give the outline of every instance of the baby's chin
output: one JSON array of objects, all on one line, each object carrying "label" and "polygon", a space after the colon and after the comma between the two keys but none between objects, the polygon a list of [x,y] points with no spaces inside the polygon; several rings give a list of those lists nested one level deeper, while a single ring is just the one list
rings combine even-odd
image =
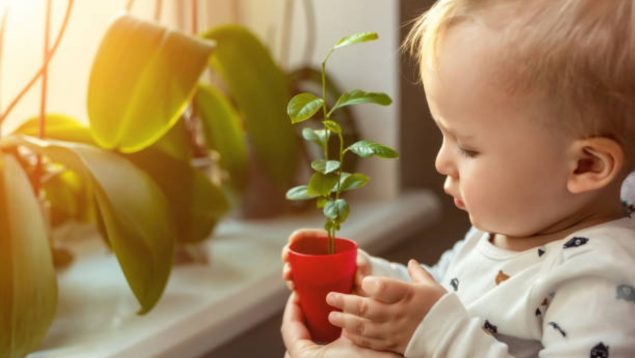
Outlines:
[{"label": "baby's chin", "polygon": [[511,237],[519,238],[526,237],[530,237],[536,235],[540,229],[513,227],[509,225],[509,221],[500,220],[500,222],[491,222],[480,220],[476,217],[468,212],[470,222],[473,227],[478,230],[484,232]]}]

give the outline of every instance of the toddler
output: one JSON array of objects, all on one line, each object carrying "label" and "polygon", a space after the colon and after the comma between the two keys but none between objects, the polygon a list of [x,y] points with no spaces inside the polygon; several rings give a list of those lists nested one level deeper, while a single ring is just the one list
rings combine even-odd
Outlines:
[{"label": "toddler", "polygon": [[416,357],[505,357],[509,356],[596,357],[635,357],[635,220],[628,215],[620,201],[620,184],[634,167],[635,121],[635,3],[631,0],[441,0],[417,21],[406,43],[417,55],[430,111],[444,138],[434,165],[445,178],[444,190],[469,217],[473,228],[432,267],[423,267],[411,259],[407,268],[360,252],[359,272],[366,275],[357,294],[329,293],[327,302],[343,311],[331,313],[330,322],[343,328],[344,335],[358,346]]}]

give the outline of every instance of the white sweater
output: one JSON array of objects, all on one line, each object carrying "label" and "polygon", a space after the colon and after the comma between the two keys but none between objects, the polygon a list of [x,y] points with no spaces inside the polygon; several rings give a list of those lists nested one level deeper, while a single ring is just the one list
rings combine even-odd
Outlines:
[{"label": "white sweater", "polygon": [[[431,309],[416,330],[405,352],[406,357],[625,357],[635,357],[635,219],[625,218],[578,231],[561,240],[551,242],[541,247],[519,252],[500,249],[489,242],[489,234],[472,229],[465,238],[444,254],[437,265],[427,269],[449,291]],[[372,257],[371,262],[373,275],[394,277],[409,280],[405,266]]]}]

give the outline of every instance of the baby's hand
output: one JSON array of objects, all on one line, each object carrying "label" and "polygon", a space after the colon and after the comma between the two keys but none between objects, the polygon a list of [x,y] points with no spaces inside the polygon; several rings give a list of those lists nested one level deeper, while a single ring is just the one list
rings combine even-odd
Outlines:
[{"label": "baby's hand", "polygon": [[408,283],[394,279],[379,277],[369,277],[363,280],[362,288],[369,297],[363,297],[332,292],[328,294],[327,301],[330,305],[342,310],[342,312],[331,312],[329,320],[332,324],[341,327],[345,336],[358,345],[376,350],[392,351],[403,355],[407,345],[417,327],[433,305],[446,293],[445,289],[433,279],[431,275],[414,260],[409,260],[408,269],[412,282]]},{"label": "baby's hand", "polygon": [[[294,241],[303,236],[322,237],[328,236],[325,230],[317,229],[300,229],[293,232],[289,237],[287,245],[283,247],[281,255],[284,266],[283,267],[282,277],[289,289],[293,290],[292,272],[288,262],[288,255],[289,247]],[[361,289],[361,285],[363,278],[369,275],[371,270],[368,254],[358,249],[357,258],[357,269],[354,283],[353,292],[360,295],[364,295]]]}]

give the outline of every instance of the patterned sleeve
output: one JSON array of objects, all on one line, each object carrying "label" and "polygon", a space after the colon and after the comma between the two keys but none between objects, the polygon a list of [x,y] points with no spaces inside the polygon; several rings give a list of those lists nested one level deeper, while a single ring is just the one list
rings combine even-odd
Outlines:
[{"label": "patterned sleeve", "polygon": [[405,351],[404,357],[486,357],[490,358],[505,357],[510,357],[507,345],[496,340],[492,335],[485,332],[479,319],[470,316],[458,297],[453,293],[448,293],[436,302],[415,331]]},{"label": "patterned sleeve", "polygon": [[629,284],[620,284],[608,279],[600,277],[588,277],[577,280],[567,282],[561,286],[553,297],[545,313],[543,321],[543,334],[542,341],[544,348],[540,353],[540,357],[586,356],[594,358],[617,357],[635,357],[635,343],[631,337],[635,337],[635,290]]}]

